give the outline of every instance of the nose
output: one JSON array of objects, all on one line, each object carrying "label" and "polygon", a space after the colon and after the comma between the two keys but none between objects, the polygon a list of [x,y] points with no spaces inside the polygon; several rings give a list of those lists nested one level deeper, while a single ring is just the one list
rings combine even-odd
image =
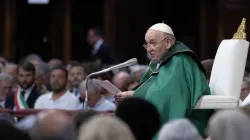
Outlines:
[{"label": "nose", "polygon": [[149,45],[146,49],[149,53],[152,49]]}]

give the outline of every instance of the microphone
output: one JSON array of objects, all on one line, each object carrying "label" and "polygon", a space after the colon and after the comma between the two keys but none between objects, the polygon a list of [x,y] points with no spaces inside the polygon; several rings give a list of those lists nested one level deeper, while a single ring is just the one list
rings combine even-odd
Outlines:
[{"label": "microphone", "polygon": [[88,97],[88,81],[91,76],[97,75],[108,72],[113,70],[122,68],[127,67],[138,64],[138,62],[136,58],[133,58],[124,62],[110,67],[102,70],[100,71],[95,72],[90,74],[86,77],[86,81],[85,85],[86,89],[85,94],[84,109],[88,108],[87,107]]}]

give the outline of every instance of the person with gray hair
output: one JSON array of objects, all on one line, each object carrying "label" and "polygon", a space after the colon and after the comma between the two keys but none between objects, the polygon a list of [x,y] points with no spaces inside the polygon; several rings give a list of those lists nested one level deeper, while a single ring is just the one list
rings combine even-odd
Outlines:
[{"label": "person with gray hair", "polygon": [[176,120],[170,121],[170,122],[165,124],[160,131],[159,135],[159,139],[157,140],[202,140],[202,139],[194,125],[188,120],[186,119],[178,119]]},{"label": "person with gray hair", "polygon": [[18,76],[17,75],[17,64],[13,63],[7,63],[3,69],[3,72],[6,73],[7,73],[13,76],[14,77]]},{"label": "person with gray hair", "polygon": [[235,109],[233,110],[225,110],[217,112],[217,113],[210,118],[208,128],[208,132],[210,136],[211,140],[249,140],[250,138],[250,132],[249,134],[250,126],[250,119],[249,114],[248,114],[243,110],[245,109]]},{"label": "person with gray hair", "polygon": [[241,87],[241,91],[240,98],[242,102],[240,105],[241,106],[245,106],[249,104],[250,104],[250,93],[249,95],[250,91],[250,78],[246,77],[244,77],[242,83]]},{"label": "person with gray hair", "polygon": [[6,104],[6,100],[9,94],[11,93],[13,84],[13,79],[14,79],[10,74],[6,73],[0,73],[0,107],[5,108]]},{"label": "person with gray hair", "polygon": [[42,92],[42,93],[46,93],[50,91],[48,91],[49,81],[48,79],[49,75],[50,69],[48,65],[49,64],[47,64],[43,62],[35,65],[36,71],[36,75],[35,79],[36,78],[35,82],[38,87]]},{"label": "person with gray hair", "polygon": [[35,65],[41,63],[43,63],[43,59],[37,54],[34,53],[30,54],[24,59],[30,62]]},{"label": "person with gray hair", "polygon": [[[116,109],[116,105],[115,104],[111,102],[106,99],[105,98],[101,93],[101,86],[94,82],[94,80],[88,80],[88,101],[87,108],[90,109],[97,111],[114,111]],[[86,81],[84,81],[86,80],[82,81],[79,87],[80,94],[81,93],[85,93],[86,89],[85,85]]]},{"label": "person with gray hair", "polygon": [[29,132],[29,134],[32,139],[33,140],[75,140],[75,133],[74,128],[72,122],[73,117],[64,112],[59,110],[48,110],[39,115],[35,123]]},{"label": "person with gray hair", "polygon": [[154,104],[160,114],[161,122],[161,126],[167,122],[174,119],[187,118],[196,126],[200,134],[205,137],[204,131],[207,126],[207,123],[209,118],[213,112],[213,110],[198,110],[192,109],[195,107],[201,96],[207,95],[211,95],[210,89],[207,81],[205,69],[204,68],[194,52],[183,43],[175,39],[174,33],[170,26],[164,23],[157,23],[150,27],[147,31],[145,35],[145,41],[146,43],[142,46],[151,54],[151,60],[149,64],[149,68],[145,74],[143,75],[137,88],[129,91],[125,91],[115,94],[115,101],[118,105],[124,98],[135,97],[142,98]]},{"label": "person with gray hair", "polygon": [[87,122],[83,125],[81,126],[77,140],[135,140],[135,139],[132,133],[127,124],[126,124],[118,118],[109,116],[96,116],[92,118]]}]

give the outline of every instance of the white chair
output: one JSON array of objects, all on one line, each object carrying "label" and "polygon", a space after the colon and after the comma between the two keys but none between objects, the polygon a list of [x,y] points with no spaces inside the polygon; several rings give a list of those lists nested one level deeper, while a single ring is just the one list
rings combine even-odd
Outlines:
[{"label": "white chair", "polygon": [[237,31],[234,35],[233,39],[223,40],[220,45],[218,49],[215,57],[213,66],[210,79],[210,85],[211,95],[202,96],[196,105],[194,109],[227,109],[238,108],[240,101],[240,96],[241,86],[243,79],[248,51],[249,46],[249,42],[245,40],[246,36],[245,32],[245,19],[243,19],[242,22]]}]

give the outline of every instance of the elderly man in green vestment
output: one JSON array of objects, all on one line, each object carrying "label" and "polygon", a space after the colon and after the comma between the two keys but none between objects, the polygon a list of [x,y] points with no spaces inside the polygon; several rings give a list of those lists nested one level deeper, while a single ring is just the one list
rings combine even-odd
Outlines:
[{"label": "elderly man in green vestment", "polygon": [[194,52],[189,49],[184,43],[175,40],[174,34],[171,28],[167,25],[163,23],[158,23],[149,28],[145,36],[146,43],[144,47],[151,56],[152,59],[149,65],[149,69],[144,75],[141,80],[139,85],[135,91],[130,91],[119,93],[115,96],[117,104],[124,98],[131,97],[139,97],[149,101],[154,104],[159,112],[161,117],[161,121],[162,125],[170,120],[174,119],[183,118],[187,118],[196,126],[200,133],[200,134],[204,136],[204,129],[206,128],[207,122],[212,112],[211,110],[193,110],[197,102],[201,96],[206,95],[210,95],[210,90],[206,78],[204,69],[200,62],[197,58]]}]

